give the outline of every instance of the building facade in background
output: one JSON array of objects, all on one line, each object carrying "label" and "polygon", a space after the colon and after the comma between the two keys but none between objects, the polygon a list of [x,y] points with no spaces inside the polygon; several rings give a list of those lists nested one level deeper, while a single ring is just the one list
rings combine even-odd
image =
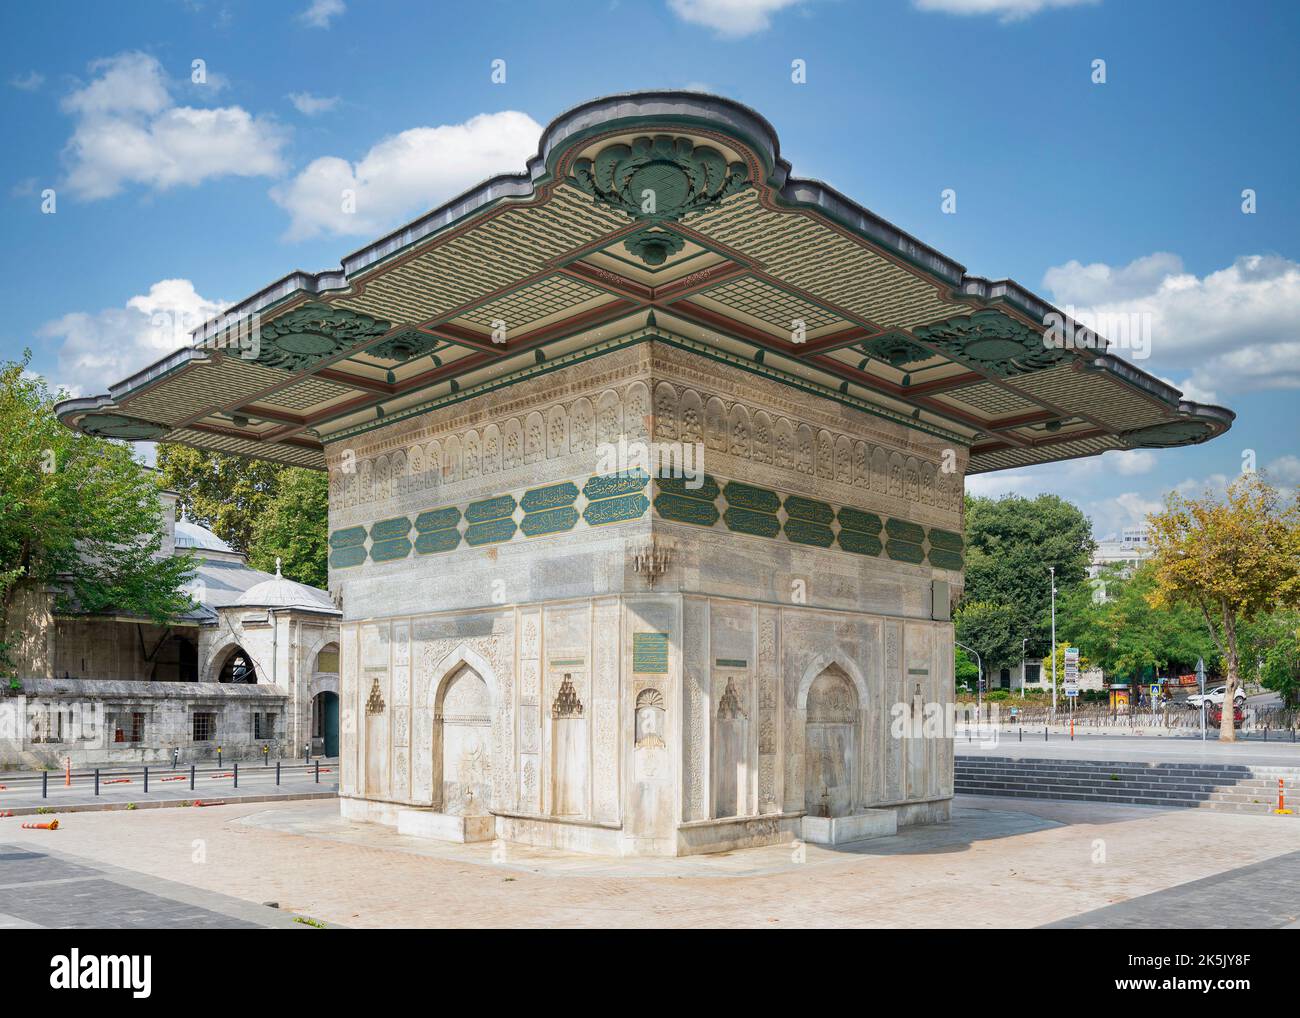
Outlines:
[{"label": "building facade in background", "polygon": [[0,769],[61,768],[68,759],[73,766],[189,762],[215,758],[220,746],[222,759],[301,757],[306,752],[336,754],[338,737],[338,611],[326,592],[248,567],[246,559],[206,529],[175,516],[176,494],[162,491],[165,529],[161,555],[193,555],[198,568],[187,590],[197,609],[164,625],[124,615],[100,616],[56,612],[54,590],[25,589],[17,605],[14,631],[21,634],[16,656],[21,692],[0,698]]}]

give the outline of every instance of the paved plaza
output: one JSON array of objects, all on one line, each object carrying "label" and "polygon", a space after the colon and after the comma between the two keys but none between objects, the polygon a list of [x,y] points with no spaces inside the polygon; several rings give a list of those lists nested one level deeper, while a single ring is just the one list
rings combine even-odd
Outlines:
[{"label": "paved plaza", "polygon": [[341,820],[334,800],[65,815],[57,832],[21,830],[17,819],[0,820],[0,926],[286,926],[299,914],[333,927],[1011,927],[1055,925],[1146,927],[1213,926],[1286,927],[1300,922],[1300,862],[1294,824],[1277,818],[1091,804],[957,797],[951,823],[908,829],[895,838],[863,843],[852,850],[775,846],[698,857],[612,859],[496,844],[454,845],[400,836],[390,829]]}]

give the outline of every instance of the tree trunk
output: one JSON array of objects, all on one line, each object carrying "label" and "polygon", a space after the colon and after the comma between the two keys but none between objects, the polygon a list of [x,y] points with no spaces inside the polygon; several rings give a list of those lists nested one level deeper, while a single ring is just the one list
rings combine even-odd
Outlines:
[{"label": "tree trunk", "polygon": [[1226,603],[1221,603],[1226,649],[1227,676],[1221,713],[1220,732],[1219,741],[1236,742],[1235,723],[1235,692],[1237,688],[1239,667],[1237,639],[1233,612]]}]

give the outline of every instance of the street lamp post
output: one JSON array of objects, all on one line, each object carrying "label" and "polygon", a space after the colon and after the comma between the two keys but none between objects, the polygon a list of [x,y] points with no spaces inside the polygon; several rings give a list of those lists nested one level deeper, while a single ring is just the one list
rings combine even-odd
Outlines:
[{"label": "street lamp post", "polygon": [[975,655],[977,660],[977,719],[982,711],[982,661],[978,652],[969,647],[954,640],[955,645]]},{"label": "street lamp post", "polygon": [[1055,599],[1057,591],[1055,584],[1055,565],[1049,567],[1051,578],[1051,650],[1052,672],[1052,703],[1051,714],[1054,722],[1057,706],[1057,683],[1056,652],[1057,648],[1056,633]]},{"label": "street lamp post", "polygon": [[1025,651],[1026,653],[1027,638],[1022,638],[1022,661],[1021,678],[1020,697],[1024,697],[1026,678]]}]

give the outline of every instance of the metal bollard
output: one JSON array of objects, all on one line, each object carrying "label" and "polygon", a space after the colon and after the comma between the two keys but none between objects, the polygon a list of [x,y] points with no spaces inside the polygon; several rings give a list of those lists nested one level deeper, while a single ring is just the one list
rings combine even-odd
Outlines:
[{"label": "metal bollard", "polygon": [[193,763],[190,768],[190,776],[189,787],[192,792],[195,788],[195,783],[196,767]]},{"label": "metal bollard", "polygon": [[148,794],[149,788],[149,769],[147,765],[143,768],[143,790],[145,794]]},{"label": "metal bollard", "polygon": [[94,795],[99,796],[100,771],[97,766],[94,773]]},{"label": "metal bollard", "polygon": [[1019,737],[1018,741],[1022,743],[1023,741],[1023,725],[1019,729]]},{"label": "metal bollard", "polygon": [[276,786],[279,786],[281,782],[281,762],[277,759],[275,782]]},{"label": "metal bollard", "polygon": [[1044,733],[1044,739],[1046,743],[1048,740],[1048,728],[1049,727],[1045,726]]},{"label": "metal bollard", "polygon": [[238,788],[238,764],[236,761],[233,765],[233,788]]},{"label": "metal bollard", "polygon": [[42,798],[48,798],[48,772],[42,771]]},{"label": "metal bollard", "polygon": [[315,782],[319,784],[320,766],[320,762],[318,758],[315,763]]}]

